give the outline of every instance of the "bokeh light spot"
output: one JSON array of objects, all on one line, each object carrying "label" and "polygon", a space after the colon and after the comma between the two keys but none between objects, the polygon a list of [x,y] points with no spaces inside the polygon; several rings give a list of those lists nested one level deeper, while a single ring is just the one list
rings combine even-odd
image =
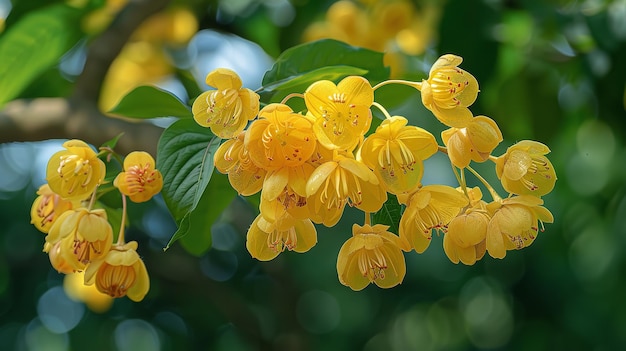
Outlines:
[{"label": "bokeh light spot", "polygon": [[118,324],[114,331],[114,340],[118,350],[121,351],[157,351],[161,349],[161,343],[156,329],[149,323],[143,320],[137,319],[127,319]]},{"label": "bokeh light spot", "polygon": [[81,320],[84,314],[84,305],[71,300],[65,293],[62,287],[57,286],[50,289],[43,294],[39,299],[37,307],[38,316],[41,322],[50,331],[57,334],[66,333],[76,327]]}]

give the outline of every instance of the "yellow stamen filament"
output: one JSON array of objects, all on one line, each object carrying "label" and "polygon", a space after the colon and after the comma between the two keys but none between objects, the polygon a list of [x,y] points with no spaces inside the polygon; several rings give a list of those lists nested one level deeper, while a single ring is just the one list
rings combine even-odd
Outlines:
[{"label": "yellow stamen filament", "polygon": [[63,181],[61,186],[63,190],[68,189],[66,193],[71,194],[76,190],[77,186],[86,187],[91,182],[93,174],[93,169],[89,160],[82,159],[77,155],[72,154],[70,155],[64,155],[60,156],[61,161],[57,170],[58,175]]},{"label": "yellow stamen filament", "polygon": [[267,244],[270,249],[276,252],[283,252],[285,249],[292,250],[297,246],[297,237],[295,227],[290,227],[288,230],[282,231],[275,230],[270,233],[267,238]]},{"label": "yellow stamen filament", "polygon": [[453,108],[459,105],[460,101],[456,97],[462,93],[465,88],[469,85],[469,81],[467,80],[463,82],[455,83],[451,80],[453,75],[464,75],[463,71],[455,67],[453,68],[441,69],[436,72],[430,82],[433,95],[433,98],[444,108]]},{"label": "yellow stamen filament", "polygon": [[386,259],[380,248],[377,247],[371,250],[362,249],[358,254],[358,264],[359,270],[363,276],[368,278],[371,282],[377,279],[384,279],[385,277],[384,271],[388,268]]},{"label": "yellow stamen filament", "polygon": [[213,124],[217,125],[221,124],[225,127],[236,123],[243,110],[241,99],[239,99],[238,91],[231,89],[227,89],[222,91],[215,91],[207,96],[207,100],[208,106],[207,111],[208,115],[207,120],[207,124]]},{"label": "yellow stamen filament", "polygon": [[136,278],[136,274],[132,266],[116,266],[104,263],[97,272],[96,281],[96,285],[99,291],[107,294],[112,297],[117,298],[125,296],[128,290],[134,283]]}]

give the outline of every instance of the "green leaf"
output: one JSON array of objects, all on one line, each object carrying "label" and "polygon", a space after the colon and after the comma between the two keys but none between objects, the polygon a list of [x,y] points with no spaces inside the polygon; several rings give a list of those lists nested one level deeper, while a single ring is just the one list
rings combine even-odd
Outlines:
[{"label": "green leaf", "polygon": [[396,196],[388,193],[388,199],[383,205],[381,209],[373,215],[373,224],[381,224],[389,226],[389,231],[398,234],[399,232],[399,225],[402,213],[402,206],[398,202]]},{"label": "green leaf", "polygon": [[269,97],[274,102],[291,93],[297,92],[301,93],[314,81],[324,79],[338,80],[349,75],[362,75],[373,84],[389,78],[389,68],[383,65],[383,53],[356,47],[332,39],[325,39],[296,46],[285,51],[278,58],[274,65],[265,75],[262,82],[263,86],[260,90],[261,94]]},{"label": "green leaf", "polygon": [[174,242],[188,234],[195,235],[210,235],[210,225],[204,221],[196,226],[194,211],[200,211],[206,206],[205,202],[200,205],[202,198],[206,203],[205,191],[213,172],[213,156],[219,144],[220,139],[212,135],[209,130],[198,125],[191,119],[183,119],[174,123],[164,131],[159,141],[157,152],[157,168],[161,171],[164,181],[162,192],[163,197],[167,206],[179,227],[178,231],[172,237],[166,248]]},{"label": "green leaf", "polygon": [[[236,196],[237,194],[230,184],[226,175],[215,172],[198,203],[196,208],[186,216],[181,224],[182,230],[177,231],[173,238],[178,234],[180,236],[182,246],[190,253],[199,256],[210,248],[212,242],[211,229],[212,225],[218,220],[223,212]],[[168,247],[172,243],[171,239]]]},{"label": "green leaf", "polygon": [[64,4],[56,4],[30,13],[25,15],[16,23],[10,27],[0,38],[0,91],[0,106],[19,95],[32,81],[49,68],[56,64],[62,55],[68,51],[79,39],[79,33],[76,28],[76,24],[80,19],[81,11]]},{"label": "green leaf", "polygon": [[109,112],[127,117],[140,119],[164,117],[170,117],[189,118],[193,116],[191,111],[188,106],[171,93],[153,86],[141,86],[136,88],[123,97],[119,103]]}]

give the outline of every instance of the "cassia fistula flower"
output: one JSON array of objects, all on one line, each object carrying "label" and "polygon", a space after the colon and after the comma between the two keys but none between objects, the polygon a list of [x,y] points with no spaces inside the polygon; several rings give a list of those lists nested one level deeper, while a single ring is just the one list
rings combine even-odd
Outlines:
[{"label": "cassia fistula flower", "polygon": [[219,68],[207,74],[206,83],[210,86],[217,88],[217,90],[209,90],[199,95],[193,103],[192,108],[194,119],[198,124],[204,127],[209,127],[216,136],[226,139],[231,138],[240,133],[245,127],[249,120],[254,119],[259,111],[259,95],[247,88],[242,88],[242,83],[240,78],[234,71],[224,68]]},{"label": "cassia fistula flower", "polygon": [[557,177],[554,168],[548,158],[543,156],[550,152],[549,148],[545,145],[535,141],[523,140],[508,148],[506,153],[496,159],[496,173],[501,182],[504,189],[511,193],[519,195],[531,195],[540,197],[552,191],[554,187]]},{"label": "cassia fistula flower", "polygon": [[57,219],[50,229],[45,239],[45,241],[54,245],[59,243],[59,253],[66,262],[76,271],[80,271],[84,269],[87,264],[102,257],[107,254],[112,244],[113,235],[111,226],[107,220],[106,212],[102,209],[87,210],[86,208],[79,208],[66,211]]},{"label": "cassia fistula flower", "polygon": [[214,164],[218,171],[224,174],[228,174],[229,183],[240,195],[247,196],[254,194],[261,190],[266,173],[265,169],[259,167],[250,159],[248,151],[244,144],[244,132],[241,132],[237,137],[228,140],[219,146],[214,157]]},{"label": "cassia fistula flower", "polygon": [[339,252],[337,262],[337,269],[339,280],[342,284],[347,286],[356,291],[363,290],[368,284],[373,283],[382,288],[390,288],[399,284],[403,281],[406,273],[405,259],[401,247],[406,244],[401,241],[399,237],[387,231],[389,227],[384,225],[377,224],[372,226],[367,224],[360,226],[354,223],[352,229],[353,236],[343,244]]},{"label": "cassia fistula flower", "polygon": [[116,298],[127,296],[133,301],[138,302],[142,300],[148,292],[150,287],[150,281],[145,264],[136,251],[138,245],[134,240],[122,245],[116,245],[102,258],[89,264],[85,272],[85,284],[90,285],[94,284],[99,291],[112,297]]},{"label": "cassia fistula flower", "polygon": [[267,261],[273,259],[286,249],[290,251],[301,253],[308,251],[317,243],[317,233],[315,227],[309,219],[286,221],[283,224],[289,221],[292,225],[282,228],[278,228],[273,222],[269,222],[259,214],[253,222],[247,233],[246,247],[253,258],[263,261]]},{"label": "cassia fistula flower", "polygon": [[268,104],[259,113],[259,118],[252,123],[248,128],[245,135],[244,143],[251,159],[256,165],[266,170],[273,170],[283,167],[294,167],[299,166],[306,162],[316,149],[316,138],[312,128],[312,122],[300,114],[294,113],[289,106],[282,104]]},{"label": "cassia fistula flower", "polygon": [[156,163],[149,153],[141,151],[134,151],[127,155],[123,163],[124,171],[119,173],[114,181],[114,185],[119,189],[121,193],[129,197],[131,201],[138,203],[145,202],[151,199],[152,197],[160,192],[163,186],[163,180],[160,171],[155,168]]},{"label": "cassia fistula flower", "polygon": [[104,162],[98,158],[96,154],[89,145],[80,140],[70,140],[63,143],[63,147],[66,149],[53,154],[48,163],[46,173],[46,179],[51,190],[63,198],[69,200],[83,200],[89,197],[95,189],[103,180],[106,172]]},{"label": "cassia fistula flower", "polygon": [[458,67],[462,62],[462,58],[451,54],[447,54],[440,57],[433,65],[430,70],[428,79],[421,82],[417,86],[421,91],[421,95],[424,106],[430,110],[439,121],[446,125],[451,127],[462,128],[467,126],[471,121],[473,116],[471,112],[468,108],[476,99],[479,91],[478,83],[475,77],[469,73]]},{"label": "cassia fistula flower", "polygon": [[537,236],[538,230],[538,221],[549,223],[553,223],[553,217],[550,211],[542,206],[543,202],[540,198],[529,195],[515,196],[488,204],[488,210],[493,211],[493,215],[487,226],[486,248],[490,256],[497,258],[504,258],[507,250],[520,249],[530,246],[534,241]]},{"label": "cassia fistula flower", "polygon": [[358,76],[350,76],[345,78],[336,85],[332,82],[327,80],[317,81],[307,88],[304,94],[305,103],[309,112],[314,118],[313,130],[319,142],[328,149],[352,151],[361,140],[370,127],[372,117],[370,107],[374,100],[374,94],[371,85],[365,78]]},{"label": "cassia fistula flower", "polygon": [[55,193],[49,188],[48,184],[44,184],[38,189],[37,193],[38,197],[35,199],[31,208],[31,223],[40,231],[47,234],[51,226],[62,213],[73,208],[80,203],[77,201],[71,201],[65,200]]},{"label": "cassia fistula flower", "polygon": [[454,263],[458,265],[459,261],[467,265],[472,265],[484,256],[486,249],[486,239],[487,227],[491,217],[486,207],[486,203],[481,200],[482,195],[480,188],[476,187],[471,189],[467,189],[469,197],[470,204],[465,211],[452,219],[449,223],[443,239],[443,247],[447,257]]},{"label": "cassia fistula flower", "polygon": [[433,155],[439,148],[433,135],[424,129],[413,126],[407,126],[407,119],[400,116],[394,116],[384,120],[374,133],[368,136],[364,141],[359,154],[363,162],[374,171],[385,186],[388,192],[395,194],[408,193],[415,189],[419,186],[423,173],[423,161]]},{"label": "cassia fistula flower", "polygon": [[306,188],[308,200],[313,202],[312,210],[323,218],[322,223],[327,226],[332,226],[337,223],[343,212],[344,207],[347,203],[365,212],[375,212],[379,210],[387,199],[387,194],[380,185],[377,177],[367,166],[348,155],[336,155],[333,161],[326,162],[315,169],[307,182]]},{"label": "cassia fistula flower", "polygon": [[468,166],[471,161],[479,162],[483,162],[488,159],[491,153],[503,139],[501,132],[495,122],[491,119],[485,116],[475,116],[466,127],[460,128],[451,128],[446,130],[441,133],[442,139],[447,148],[449,158],[452,164],[460,168],[464,168]]},{"label": "cassia fistula flower", "polygon": [[432,230],[441,231],[445,232],[447,224],[469,203],[467,197],[463,194],[455,189],[448,186],[440,185],[429,185],[421,188],[410,196],[407,207],[401,217],[399,228],[399,234],[401,238],[405,239],[416,252],[421,253],[425,251],[430,244],[432,237]]}]

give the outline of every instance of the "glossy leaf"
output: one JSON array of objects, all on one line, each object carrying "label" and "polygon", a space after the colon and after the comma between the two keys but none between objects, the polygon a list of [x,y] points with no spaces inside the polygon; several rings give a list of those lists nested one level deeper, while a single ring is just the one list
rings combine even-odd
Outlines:
[{"label": "glossy leaf", "polygon": [[195,217],[193,213],[196,209],[201,210],[206,204],[199,205],[211,178],[214,169],[213,160],[214,153],[219,144],[219,139],[212,135],[208,129],[199,126],[191,119],[184,119],[176,122],[164,131],[159,141],[157,152],[157,168],[161,171],[164,181],[162,195],[167,206],[179,227],[178,231],[172,237],[166,248],[179,239],[186,235],[210,235],[210,223],[203,221],[196,226]]},{"label": "glossy leaf", "polygon": [[127,117],[140,119],[164,117],[170,117],[189,118],[193,116],[191,111],[188,106],[171,93],[153,86],[141,86],[136,88],[123,97],[119,103],[109,112]]},{"label": "glossy leaf", "polygon": [[0,67],[0,106],[19,95],[31,82],[50,67],[56,64],[62,55],[66,53],[79,39],[79,32],[75,24],[79,20],[81,12],[77,9],[64,4],[56,4],[27,14],[7,30],[0,38],[0,59],[2,63]]},{"label": "glossy leaf", "polygon": [[388,198],[379,211],[373,214],[373,218],[372,220],[373,224],[381,224],[389,226],[389,231],[398,235],[399,231],[399,225],[402,213],[402,206],[398,202],[396,197],[392,194],[388,194]]},{"label": "glossy leaf", "polygon": [[377,52],[367,49],[355,47],[336,40],[326,39],[296,46],[285,51],[278,58],[273,66],[264,76],[260,93],[265,97],[270,95],[272,102],[294,92],[302,93],[312,82],[322,79],[328,79],[336,81],[348,75],[362,75],[373,84],[389,77],[389,68],[383,65],[383,53]]}]

